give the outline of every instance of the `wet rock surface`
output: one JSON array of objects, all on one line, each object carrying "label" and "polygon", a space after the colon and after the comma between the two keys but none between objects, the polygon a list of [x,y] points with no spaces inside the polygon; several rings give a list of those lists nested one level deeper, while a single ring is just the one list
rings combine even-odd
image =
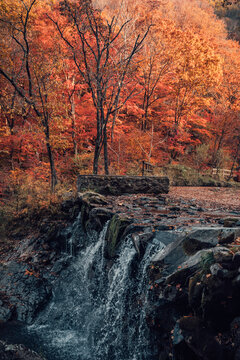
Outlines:
[{"label": "wet rock surface", "polygon": [[[204,207],[194,200],[173,199],[167,195],[151,195],[147,194],[112,196],[102,196],[91,191],[86,193],[79,193],[76,198],[68,199],[63,203],[60,217],[54,221],[42,220],[39,232],[24,239],[16,233],[15,242],[10,252],[6,244],[1,244],[0,253],[0,321],[19,320],[30,324],[39,312],[48,302],[52,295],[52,288],[60,273],[70,265],[72,257],[86,245],[87,239],[85,235],[79,238],[80,228],[90,233],[98,233],[109,220],[106,238],[105,255],[109,262],[109,269],[117,255],[118,247],[127,237],[131,238],[140,262],[149,241],[162,245],[162,250],[154,256],[149,272],[149,297],[147,321],[151,330],[155,346],[158,346],[159,359],[171,359],[174,353],[174,359],[237,359],[240,352],[240,336],[238,331],[240,312],[240,256],[238,251],[240,244],[240,209],[235,208],[234,212],[228,208],[215,209]],[[67,228],[79,215],[81,210],[81,218],[75,227]],[[68,252],[68,256],[62,256],[62,252]],[[3,344],[0,351],[5,352]]]},{"label": "wet rock surface", "polygon": [[117,253],[117,249],[122,239],[124,239],[125,231],[127,227],[131,224],[131,220],[128,219],[118,215],[114,215],[109,224],[108,227],[106,235],[106,245],[104,251],[105,253],[105,257],[109,259],[113,259],[116,255]]},{"label": "wet rock surface", "polygon": [[31,350],[26,348],[24,345],[8,344],[6,342],[0,341],[0,359],[3,360],[45,360],[45,358],[39,355],[35,352]]},{"label": "wet rock surface", "polygon": [[[198,248],[194,253],[189,252],[189,246],[186,250],[186,243],[196,235],[195,230],[170,244],[154,257],[149,271],[151,296],[151,307],[149,313],[149,323],[159,345],[159,354],[169,353],[167,359],[172,356],[176,359],[237,359],[240,343],[233,339],[233,324],[235,324],[235,340],[238,336],[238,327],[240,295],[238,241],[238,229],[236,229],[235,242],[224,246],[217,243],[219,238],[216,231],[216,245],[213,241],[213,232],[203,228],[202,250]],[[162,318],[162,314],[167,314],[167,319]],[[166,334],[168,334],[168,341],[166,341]]]}]

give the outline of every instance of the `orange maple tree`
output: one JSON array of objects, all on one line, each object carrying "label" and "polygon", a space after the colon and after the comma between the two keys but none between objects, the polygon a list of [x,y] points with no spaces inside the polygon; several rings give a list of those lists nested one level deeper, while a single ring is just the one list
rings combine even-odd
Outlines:
[{"label": "orange maple tree", "polygon": [[[160,167],[169,163],[190,164],[198,169],[205,169],[210,166],[219,166],[221,158],[226,158],[226,165],[232,169],[239,165],[240,157],[239,113],[240,109],[239,81],[240,75],[240,44],[234,40],[229,40],[223,21],[214,14],[214,7],[219,14],[219,1],[204,0],[200,2],[171,0],[145,1],[69,0],[3,0],[0,4],[0,34],[2,41],[0,47],[0,132],[1,136],[0,157],[3,179],[9,174],[16,186],[23,173],[33,180],[39,178],[50,181],[52,192],[60,180],[67,179],[78,173],[140,173],[142,159]],[[210,153],[200,163],[196,159],[201,147]]]}]

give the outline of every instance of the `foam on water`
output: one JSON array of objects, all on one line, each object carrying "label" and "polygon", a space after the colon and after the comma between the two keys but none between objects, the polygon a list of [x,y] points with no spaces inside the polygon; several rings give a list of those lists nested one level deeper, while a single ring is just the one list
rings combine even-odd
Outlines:
[{"label": "foam on water", "polygon": [[[81,250],[68,268],[62,272],[55,284],[52,299],[47,307],[40,314],[34,324],[28,327],[28,331],[34,336],[38,336],[39,340],[43,345],[44,352],[49,360],[155,360],[150,344],[149,331],[146,322],[146,311],[148,295],[147,276],[147,269],[153,255],[165,246],[160,242],[149,242],[142,260],[139,259],[130,236],[123,241],[119,249],[117,259],[110,265],[104,257],[105,236],[107,228],[107,223],[99,237],[89,237],[87,246]],[[73,255],[73,246],[67,246],[71,251]],[[76,241],[76,230],[74,236],[74,244]],[[68,241],[73,243],[71,236]],[[75,223],[74,229],[78,229]]]}]

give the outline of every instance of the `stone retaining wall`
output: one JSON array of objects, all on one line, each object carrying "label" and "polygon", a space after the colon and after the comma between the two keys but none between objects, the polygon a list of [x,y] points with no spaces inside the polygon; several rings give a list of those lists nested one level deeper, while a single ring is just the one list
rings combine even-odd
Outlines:
[{"label": "stone retaining wall", "polygon": [[104,194],[110,195],[133,194],[143,193],[144,194],[155,194],[168,193],[169,189],[169,181],[168,177],[142,176],[116,176],[94,175],[79,175],[77,183],[78,191],[82,192],[86,190],[92,190]]}]

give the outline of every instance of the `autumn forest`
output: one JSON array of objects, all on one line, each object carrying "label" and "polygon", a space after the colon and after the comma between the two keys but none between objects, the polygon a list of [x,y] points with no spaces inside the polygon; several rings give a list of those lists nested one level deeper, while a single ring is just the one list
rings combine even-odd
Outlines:
[{"label": "autumn forest", "polygon": [[142,160],[151,163],[160,171],[163,166],[185,165],[201,172],[215,167],[238,168],[240,159],[240,27],[239,21],[240,5],[235,1],[211,0],[62,0],[1,0],[0,6],[0,134],[1,192],[24,185],[29,191],[33,183],[50,188],[53,192],[58,184],[69,181],[78,174],[129,174],[140,175]]}]

